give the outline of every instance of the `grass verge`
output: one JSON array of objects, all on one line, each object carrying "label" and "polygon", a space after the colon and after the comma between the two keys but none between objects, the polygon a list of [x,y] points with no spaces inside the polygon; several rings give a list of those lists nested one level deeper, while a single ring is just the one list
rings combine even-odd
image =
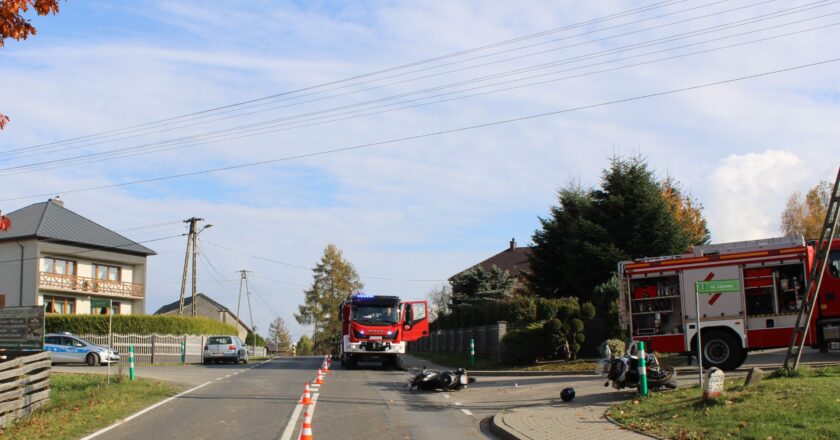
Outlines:
[{"label": "grass verge", "polygon": [[723,395],[714,401],[702,402],[702,393],[697,386],[664,393],[652,393],[648,398],[626,402],[611,408],[611,417],[626,426],[669,439],[727,439],[734,438],[757,439],[805,439],[840,438],[840,367],[828,367],[817,369],[803,368],[791,375],[767,375],[757,388],[744,388],[742,379],[727,380]]},{"label": "grass verge", "polygon": [[124,378],[121,382],[119,376],[112,376],[110,386],[106,386],[107,376],[91,374],[52,373],[51,379],[50,403],[33,414],[0,431],[0,439],[48,439],[53,440],[76,439],[93,432],[165,398],[177,393],[180,389],[172,384],[154,380],[137,378],[133,383]]},{"label": "grass verge", "polygon": [[564,362],[543,363],[526,367],[514,367],[501,362],[487,358],[476,356],[475,365],[471,367],[470,362],[469,355],[460,353],[411,352],[410,355],[417,357],[448,368],[453,368],[463,367],[469,370],[517,371],[547,371],[576,372],[583,371],[590,372],[594,371],[595,366],[595,362],[590,360],[579,360]]}]

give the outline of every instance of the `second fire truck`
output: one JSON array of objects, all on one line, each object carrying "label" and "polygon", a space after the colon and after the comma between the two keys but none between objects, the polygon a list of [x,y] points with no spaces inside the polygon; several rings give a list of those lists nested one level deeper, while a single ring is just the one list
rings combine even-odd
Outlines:
[{"label": "second fire truck", "polygon": [[[799,310],[804,300],[806,279],[814,259],[814,246],[799,239],[786,237],[762,240],[698,246],[691,253],[627,261],[619,264],[620,284],[620,318],[622,326],[635,341],[644,341],[651,349],[661,353],[696,353],[698,327],[696,305],[699,301],[703,365],[728,370],[741,366],[750,350],[788,347]],[[825,350],[831,341],[840,341],[840,239],[834,239],[805,344]],[[730,288],[725,292],[696,293],[697,281],[726,281]]]}]

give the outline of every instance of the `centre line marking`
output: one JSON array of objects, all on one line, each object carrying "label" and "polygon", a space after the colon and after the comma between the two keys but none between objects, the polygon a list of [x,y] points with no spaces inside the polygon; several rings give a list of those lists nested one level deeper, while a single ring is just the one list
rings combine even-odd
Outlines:
[{"label": "centre line marking", "polygon": [[461,409],[461,411],[465,414],[469,416],[472,416],[473,414],[470,410],[466,409]]}]

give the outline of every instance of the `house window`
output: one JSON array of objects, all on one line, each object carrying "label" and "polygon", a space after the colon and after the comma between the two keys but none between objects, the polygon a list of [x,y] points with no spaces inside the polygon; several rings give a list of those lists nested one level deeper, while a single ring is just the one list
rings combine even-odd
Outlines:
[{"label": "house window", "polygon": [[94,265],[94,278],[98,280],[112,281],[119,282],[121,279],[121,268],[113,266],[102,265],[96,264],[98,265]]},{"label": "house window", "polygon": [[71,260],[67,260],[51,257],[43,258],[44,262],[44,272],[62,275],[76,275],[76,262]]},{"label": "house window", "polygon": [[76,303],[75,299],[66,297],[44,296],[45,309],[46,313],[65,314],[76,314]]},{"label": "house window", "polygon": [[[91,307],[91,315],[108,315],[108,307],[95,307],[97,308]],[[113,307],[113,315],[119,315],[121,306],[120,302],[112,301],[111,303]]]}]

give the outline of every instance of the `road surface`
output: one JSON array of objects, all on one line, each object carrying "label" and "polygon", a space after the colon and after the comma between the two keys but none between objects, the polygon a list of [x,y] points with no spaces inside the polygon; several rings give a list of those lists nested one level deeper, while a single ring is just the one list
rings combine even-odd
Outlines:
[{"label": "road surface", "polygon": [[[207,379],[198,388],[94,437],[98,439],[180,438],[191,439],[245,438],[250,439],[282,439],[290,420],[294,418],[294,434],[290,437],[297,440],[302,417],[295,417],[304,382],[312,380],[323,357],[299,357],[295,358],[277,358],[261,364],[188,367],[147,367],[156,370],[158,377],[172,369],[176,375],[196,377],[200,380],[182,381],[191,384]],[[481,431],[479,418],[462,409],[447,393],[409,392],[404,388],[408,373],[386,369],[372,365],[356,370],[342,370],[336,366],[318,392],[313,419],[314,438],[369,439],[481,439],[489,437]]]}]

